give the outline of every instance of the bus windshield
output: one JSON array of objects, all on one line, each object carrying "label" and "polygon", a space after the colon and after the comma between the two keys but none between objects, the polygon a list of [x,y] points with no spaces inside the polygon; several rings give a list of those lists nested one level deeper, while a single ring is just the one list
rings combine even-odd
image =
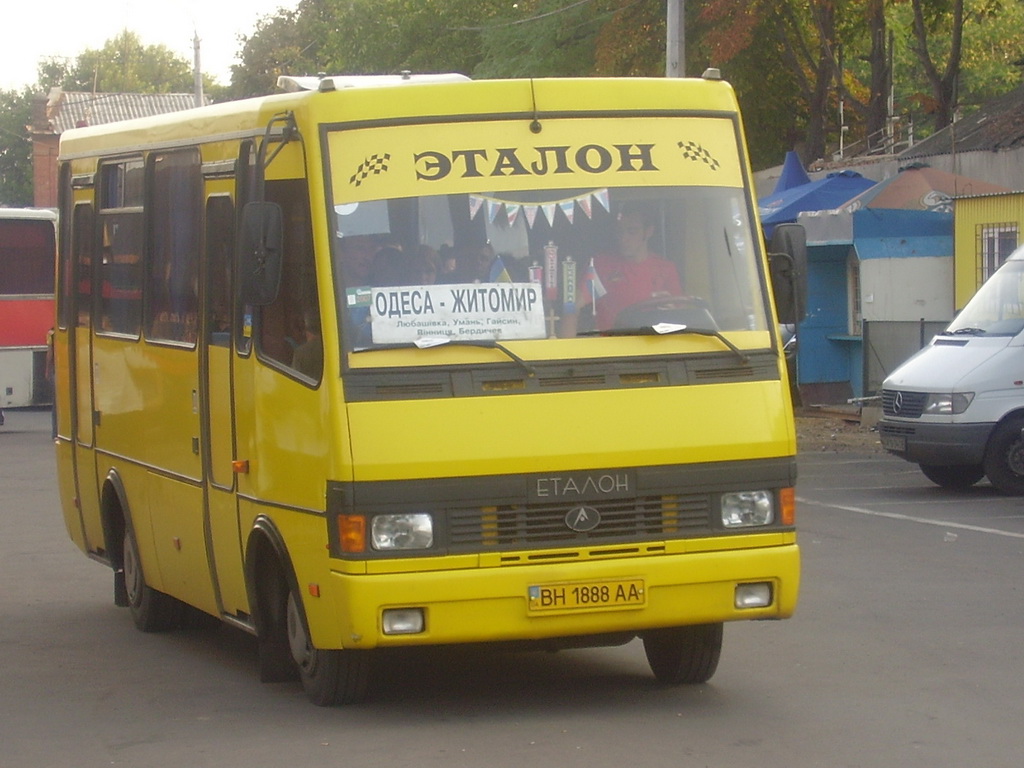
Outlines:
[{"label": "bus windshield", "polygon": [[[335,283],[344,341],[348,350],[467,341],[492,342],[693,331],[723,336],[735,331],[766,331],[769,325],[758,254],[733,142],[706,152],[708,162],[688,158],[675,142],[662,154],[657,133],[651,140],[570,147],[548,147],[548,165],[565,173],[536,174],[545,158],[536,150],[474,150],[463,155],[413,150],[407,182],[378,180],[378,174],[396,174],[397,160],[391,152],[358,162],[356,175],[332,155],[333,195],[331,210]],[[585,186],[550,186],[559,175],[609,183]],[[763,332],[740,339],[739,345],[767,347],[768,335]],[[340,141],[329,144],[344,156],[349,145]],[[405,195],[409,187],[442,194]],[[674,161],[687,173],[670,173]],[[394,194],[370,196],[374,188]]]}]

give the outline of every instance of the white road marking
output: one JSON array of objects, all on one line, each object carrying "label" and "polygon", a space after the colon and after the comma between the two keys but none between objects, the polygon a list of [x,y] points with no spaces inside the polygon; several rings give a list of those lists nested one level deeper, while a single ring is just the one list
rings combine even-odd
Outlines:
[{"label": "white road marking", "polygon": [[797,497],[797,502],[810,504],[870,516],[917,523],[952,529],[997,535],[1012,538],[1024,539],[1024,534],[985,527],[926,518],[849,506],[826,503],[805,498]]}]

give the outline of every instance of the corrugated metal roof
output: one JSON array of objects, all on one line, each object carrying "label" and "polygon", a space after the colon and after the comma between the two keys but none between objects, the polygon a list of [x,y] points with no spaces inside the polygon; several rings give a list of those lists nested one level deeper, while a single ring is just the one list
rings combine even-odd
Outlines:
[{"label": "corrugated metal roof", "polygon": [[[168,93],[148,94],[126,93],[96,93],[52,91],[47,106],[48,117],[52,130],[59,134],[68,129],[85,125],[98,125],[190,109],[195,106],[195,96],[190,93]],[[209,97],[203,97],[206,104],[211,103]]]},{"label": "corrugated metal roof", "polygon": [[936,133],[898,155],[901,160],[913,158],[950,154],[954,151],[958,152],[981,151],[997,151],[1017,148],[1024,145],[1024,85],[988,102],[977,111]]}]

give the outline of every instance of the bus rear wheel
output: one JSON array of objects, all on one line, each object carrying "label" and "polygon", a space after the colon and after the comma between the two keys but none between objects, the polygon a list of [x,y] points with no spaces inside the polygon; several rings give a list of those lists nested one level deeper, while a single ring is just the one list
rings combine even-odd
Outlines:
[{"label": "bus rear wheel", "polygon": [[1024,428],[1024,417],[1017,416],[997,426],[990,439],[984,461],[985,473],[992,485],[1002,492],[1009,495],[1024,495]]},{"label": "bus rear wheel", "polygon": [[366,699],[370,675],[370,651],[359,649],[325,650],[316,648],[311,642],[300,601],[293,591],[288,595],[287,612],[287,637],[292,656],[298,668],[301,681],[308,698],[317,706],[328,706],[357,703]]},{"label": "bus rear wheel", "polygon": [[178,628],[181,624],[184,606],[180,601],[147,585],[134,533],[130,524],[125,524],[123,544],[123,566],[128,607],[136,627],[143,632],[159,632]]},{"label": "bus rear wheel", "polygon": [[657,681],[668,684],[698,684],[707,682],[715,673],[719,661],[723,637],[723,623],[676,627],[647,631],[642,636],[643,646],[651,669]]},{"label": "bus rear wheel", "polygon": [[965,490],[973,486],[985,476],[984,468],[980,465],[938,465],[918,464],[925,477],[940,487],[952,490]]}]

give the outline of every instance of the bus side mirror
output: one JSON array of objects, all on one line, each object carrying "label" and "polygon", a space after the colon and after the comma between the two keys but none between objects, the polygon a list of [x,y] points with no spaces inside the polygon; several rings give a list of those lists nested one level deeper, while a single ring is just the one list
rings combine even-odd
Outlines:
[{"label": "bus side mirror", "polygon": [[239,259],[240,297],[242,304],[267,305],[276,299],[280,285],[283,237],[283,217],[281,207],[275,203],[258,201],[247,203],[242,210],[242,218],[240,230]]},{"label": "bus side mirror", "polygon": [[769,267],[778,320],[782,324],[796,324],[803,320],[806,311],[807,275],[807,257],[806,232],[800,224],[780,224],[774,229],[769,248]]}]

